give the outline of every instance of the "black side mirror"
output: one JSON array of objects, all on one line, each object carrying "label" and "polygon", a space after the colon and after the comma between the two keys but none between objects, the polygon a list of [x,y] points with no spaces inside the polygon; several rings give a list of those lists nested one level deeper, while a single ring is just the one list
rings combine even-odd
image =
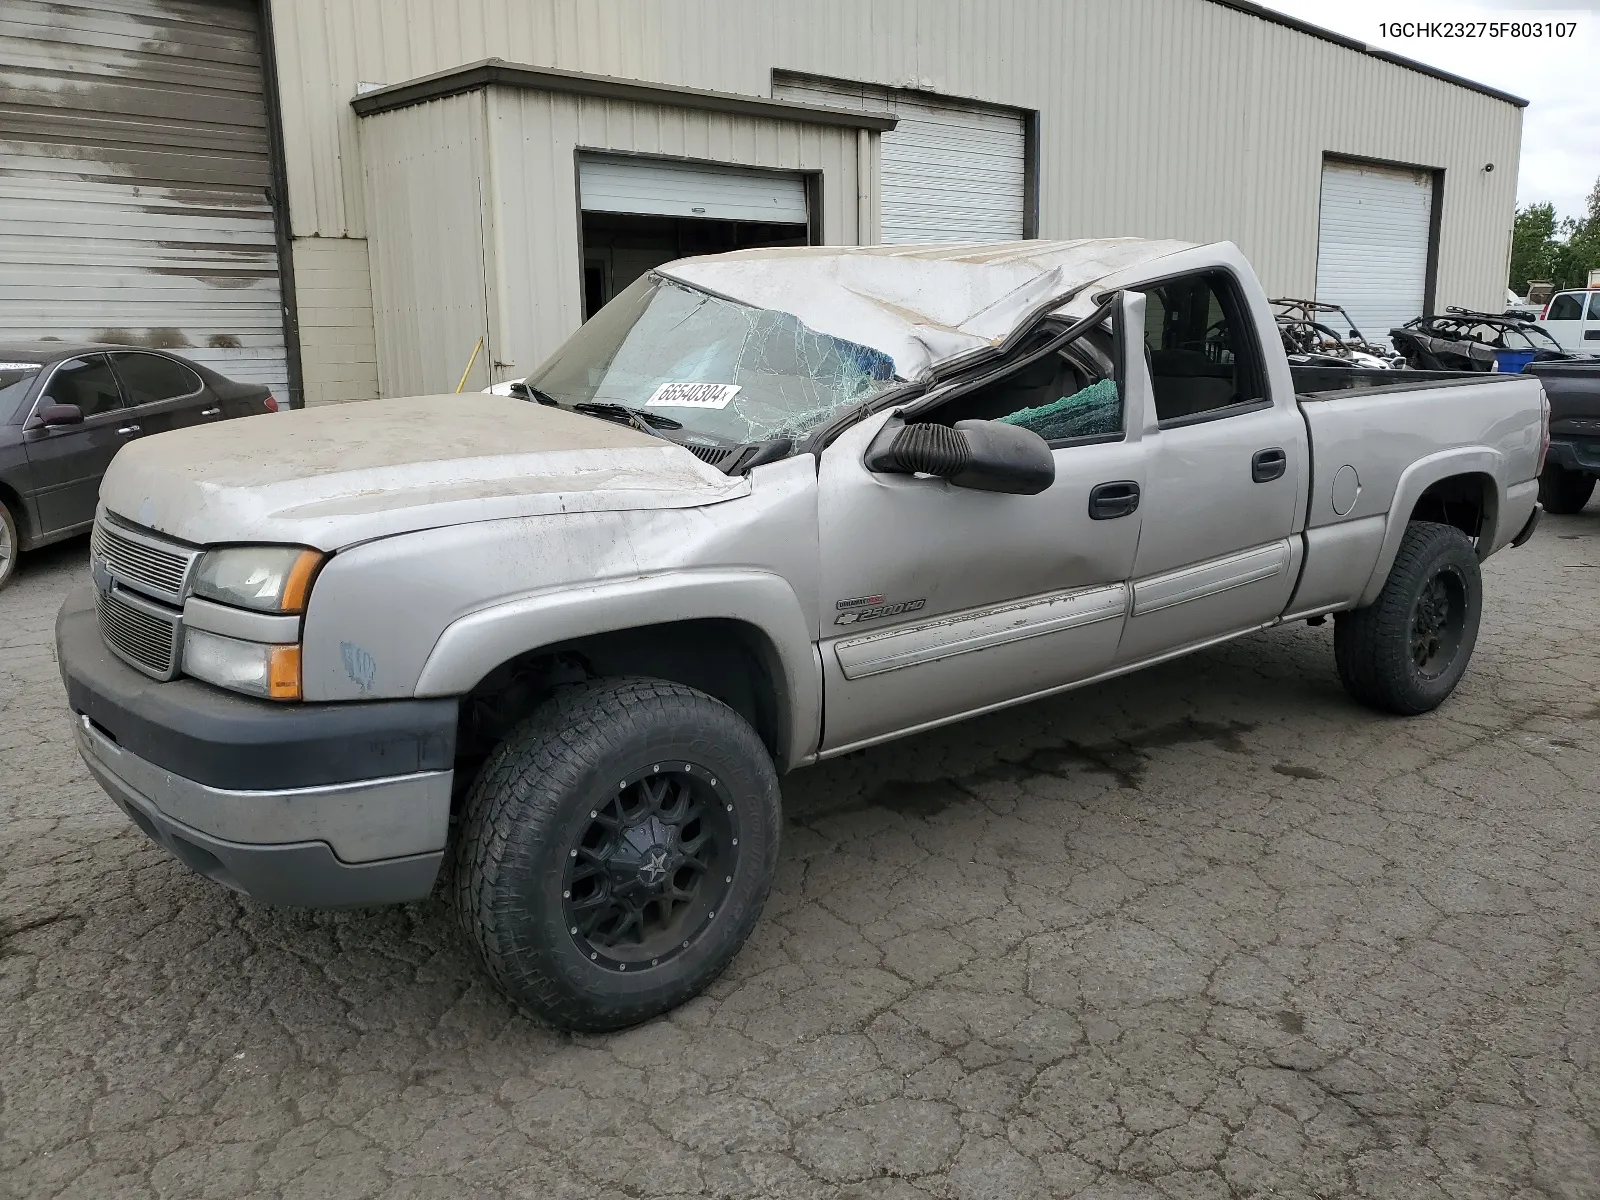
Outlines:
[{"label": "black side mirror", "polygon": [[68,404],[47,404],[38,409],[32,418],[26,423],[25,428],[30,429],[46,428],[81,424],[84,418],[80,406]]},{"label": "black side mirror", "polygon": [[927,423],[903,425],[890,421],[869,446],[864,460],[868,470],[881,473],[924,474],[941,478],[958,487],[1020,495],[1036,495],[1053,485],[1056,464],[1047,443],[1037,434],[1022,427],[994,421],[968,420],[949,426]]}]

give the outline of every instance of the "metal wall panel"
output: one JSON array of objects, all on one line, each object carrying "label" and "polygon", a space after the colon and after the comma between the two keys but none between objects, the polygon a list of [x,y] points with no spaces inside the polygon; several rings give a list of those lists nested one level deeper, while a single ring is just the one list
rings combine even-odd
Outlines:
[{"label": "metal wall panel", "polygon": [[[380,394],[392,396],[453,392],[472,363],[464,387],[479,391],[494,381],[491,365],[494,360],[485,270],[484,193],[486,166],[484,143],[484,94],[476,91],[369,119],[362,128],[370,229],[369,247]],[[472,356],[480,337],[486,343]]]},{"label": "metal wall panel", "polygon": [[585,211],[727,220],[803,224],[807,222],[806,188],[804,176],[634,156],[582,155],[579,166],[580,205]]},{"label": "metal wall panel", "polygon": [[610,0],[274,0],[296,234],[364,235],[356,120],[347,103],[360,82],[394,83],[489,56],[533,64],[755,95],[770,95],[774,69],[928,91],[1040,112],[1040,236],[1049,237],[1136,235],[1239,242],[1273,293],[1308,294],[1315,286],[1318,195],[1324,153],[1444,169],[1437,303],[1487,307],[1502,302],[1522,115],[1507,102],[1204,0]]},{"label": "metal wall panel", "polygon": [[[783,120],[507,88],[487,90],[489,204],[486,211],[487,269],[496,378],[526,376],[581,323],[581,239],[577,169],[579,151],[622,151],[776,171],[817,173],[823,244],[854,244],[864,237],[858,225],[858,166],[861,138],[868,139],[867,160],[873,162],[875,136],[851,127],[805,125]],[[410,108],[366,118],[364,122],[405,121]]]},{"label": "metal wall panel", "polygon": [[1428,250],[1433,181],[1431,172],[1329,161],[1323,171],[1315,299],[1343,306],[1362,333],[1372,339],[1387,339],[1389,331],[1422,314],[1427,285]]},{"label": "metal wall panel", "polygon": [[1026,136],[1025,115],[938,97],[867,85],[781,75],[774,80],[773,95],[780,98],[844,108],[894,113],[900,123],[881,137],[880,209],[882,242],[893,244],[958,241],[986,242],[1022,239],[1026,225]]},{"label": "metal wall panel", "polygon": [[262,382],[287,400],[288,380],[274,215],[267,196],[272,177],[256,5],[248,0],[101,0],[93,6],[6,0],[0,15],[0,280],[0,341],[52,338],[167,347],[237,379]]},{"label": "metal wall panel", "polygon": [[860,145],[864,130],[496,87],[377,114],[361,122],[380,393],[401,396],[454,390],[479,335],[486,340],[465,386],[470,390],[528,374],[581,323],[581,228],[578,167],[592,152],[627,150],[692,164],[715,163],[769,172],[816,173],[824,242],[849,244],[858,240],[858,161],[875,170],[875,150]]}]

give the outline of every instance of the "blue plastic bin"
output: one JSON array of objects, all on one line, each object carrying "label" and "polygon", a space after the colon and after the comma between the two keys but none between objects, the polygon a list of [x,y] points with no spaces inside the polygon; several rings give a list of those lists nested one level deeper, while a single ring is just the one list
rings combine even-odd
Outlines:
[{"label": "blue plastic bin", "polygon": [[1496,370],[1501,373],[1520,373],[1534,358],[1535,354],[1534,350],[1497,350],[1495,354]]}]

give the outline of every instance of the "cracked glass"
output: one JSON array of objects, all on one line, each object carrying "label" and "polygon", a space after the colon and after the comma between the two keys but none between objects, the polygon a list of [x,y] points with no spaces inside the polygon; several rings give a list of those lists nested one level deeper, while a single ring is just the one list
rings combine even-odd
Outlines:
[{"label": "cracked glass", "polygon": [[639,279],[583,325],[526,383],[563,407],[586,404],[621,405],[652,417],[669,418],[689,431],[742,445],[804,434],[844,410],[898,384],[891,358],[881,350],[815,331],[788,313],[740,304],[650,272]]}]

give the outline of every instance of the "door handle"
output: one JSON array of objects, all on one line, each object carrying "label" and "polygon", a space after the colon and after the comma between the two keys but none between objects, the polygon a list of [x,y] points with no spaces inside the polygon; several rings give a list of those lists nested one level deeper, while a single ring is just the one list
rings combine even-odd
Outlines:
[{"label": "door handle", "polygon": [[120,427],[115,431],[120,435],[131,435],[139,433],[141,428],[139,424],[135,423]]},{"label": "door handle", "polygon": [[1116,481],[1099,484],[1092,488],[1089,495],[1088,514],[1092,520],[1107,520],[1125,516],[1137,511],[1140,497],[1139,483],[1132,481]]},{"label": "door handle", "polygon": [[220,406],[214,406],[201,411],[199,415],[203,417],[211,417],[220,415],[221,411]]},{"label": "door handle", "polygon": [[1285,449],[1273,447],[1257,451],[1252,457],[1252,480],[1257,483],[1273,481],[1283,476],[1287,467],[1287,455]]}]

